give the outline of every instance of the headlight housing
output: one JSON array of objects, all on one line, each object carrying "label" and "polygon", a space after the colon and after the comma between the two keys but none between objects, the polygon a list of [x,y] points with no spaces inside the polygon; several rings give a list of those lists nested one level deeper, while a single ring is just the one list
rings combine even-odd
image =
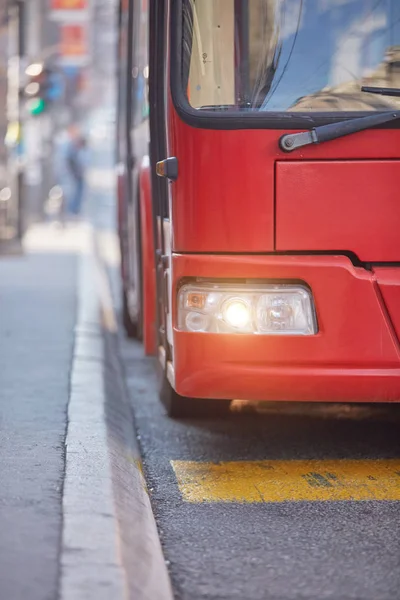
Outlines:
[{"label": "headlight housing", "polygon": [[202,333],[240,333],[266,335],[315,335],[317,331],[315,312],[311,291],[305,285],[293,284],[232,284],[196,282],[183,285],[178,291],[178,330]]}]

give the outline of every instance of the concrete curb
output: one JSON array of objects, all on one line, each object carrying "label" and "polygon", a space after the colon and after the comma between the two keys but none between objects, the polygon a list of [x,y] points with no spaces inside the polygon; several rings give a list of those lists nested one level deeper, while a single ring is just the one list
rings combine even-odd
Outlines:
[{"label": "concrete curb", "polygon": [[22,244],[19,240],[12,240],[8,241],[0,240],[0,258],[5,256],[10,257],[14,257],[12,256],[18,257],[23,256],[24,252]]},{"label": "concrete curb", "polygon": [[125,386],[120,365],[109,297],[104,269],[96,256],[93,229],[87,228],[87,238],[81,253],[78,295],[79,308],[72,373],[66,444],[66,468],[63,495],[63,523],[60,594],[61,600],[118,600],[124,598],[139,600],[171,600],[173,596],[150,503],[141,469],[140,457],[133,430],[133,422],[126,396]]}]

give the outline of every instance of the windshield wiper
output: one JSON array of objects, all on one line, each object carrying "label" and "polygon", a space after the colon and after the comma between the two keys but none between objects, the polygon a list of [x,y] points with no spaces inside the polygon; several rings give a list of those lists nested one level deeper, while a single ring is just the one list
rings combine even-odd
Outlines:
[{"label": "windshield wiper", "polygon": [[376,87],[362,86],[361,91],[364,92],[377,94],[387,96],[400,97],[400,88],[394,88]]},{"label": "windshield wiper", "polygon": [[[286,134],[281,137],[279,141],[280,149],[286,152],[291,152],[306,145],[317,144],[333,140],[348,135],[362,131],[400,118],[400,112],[385,111],[385,112],[364,117],[357,118],[321,126],[316,127],[308,131],[292,134]],[[363,87],[362,91],[384,95],[400,96],[400,90],[388,88],[375,88]]]}]

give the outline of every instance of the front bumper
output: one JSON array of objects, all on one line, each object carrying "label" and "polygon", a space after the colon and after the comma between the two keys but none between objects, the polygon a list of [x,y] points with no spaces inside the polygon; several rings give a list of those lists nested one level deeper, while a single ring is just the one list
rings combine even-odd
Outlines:
[{"label": "front bumper", "polygon": [[[175,254],[172,261],[173,295],[173,332],[175,388],[179,394],[190,397],[247,399],[252,400],[334,401],[400,401],[400,352],[398,339],[374,273],[353,266],[350,260],[342,256],[247,256],[183,255]],[[268,336],[237,334],[190,333],[178,331],[176,327],[176,291],[182,282],[192,278],[202,278],[206,280],[263,280],[303,281],[312,289],[320,331],[314,336]]]}]

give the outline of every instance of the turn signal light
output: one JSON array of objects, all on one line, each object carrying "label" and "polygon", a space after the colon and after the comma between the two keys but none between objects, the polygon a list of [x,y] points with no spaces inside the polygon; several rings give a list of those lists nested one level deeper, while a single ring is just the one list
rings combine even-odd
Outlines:
[{"label": "turn signal light", "polygon": [[207,295],[208,294],[202,293],[192,292],[188,292],[186,300],[186,307],[188,308],[199,309],[204,309],[206,303]]}]

